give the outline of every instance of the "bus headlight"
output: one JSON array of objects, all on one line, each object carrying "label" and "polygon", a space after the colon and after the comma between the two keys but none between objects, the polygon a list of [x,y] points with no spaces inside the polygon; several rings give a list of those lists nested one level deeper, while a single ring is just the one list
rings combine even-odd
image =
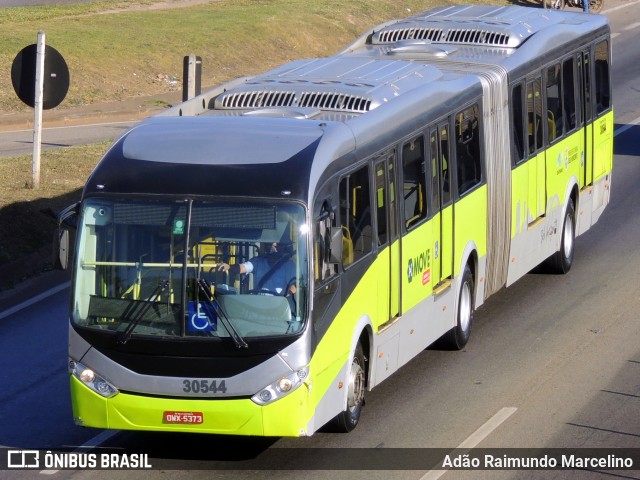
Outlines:
[{"label": "bus headlight", "polygon": [[92,370],[79,362],[69,359],[69,373],[73,375],[89,388],[103,397],[108,398],[115,396],[118,392],[118,390],[97,374]]},{"label": "bus headlight", "polygon": [[293,372],[286,376],[281,378],[265,387],[250,399],[259,405],[266,405],[275,401],[283,397],[292,392],[300,386],[309,375],[309,369],[308,366]]}]

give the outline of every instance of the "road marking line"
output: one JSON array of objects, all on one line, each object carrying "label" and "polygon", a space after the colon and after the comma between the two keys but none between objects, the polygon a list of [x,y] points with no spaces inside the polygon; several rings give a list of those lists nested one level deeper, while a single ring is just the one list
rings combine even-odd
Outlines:
[{"label": "road marking line", "polygon": [[[85,452],[99,446],[117,434],[120,431],[112,430],[105,430],[99,434],[75,449],[73,453]],[[38,473],[45,475],[52,475],[59,472],[59,470],[43,470]]]},{"label": "road marking line", "polygon": [[[477,446],[480,442],[486,438],[512,415],[517,411],[517,407],[505,407],[500,410],[459,445],[455,450],[468,450]],[[432,470],[423,475],[420,480],[437,480],[449,470]]]},{"label": "road marking line", "polygon": [[1,320],[13,314],[38,302],[67,288],[70,286],[70,282],[66,282],[53,288],[52,288],[33,297],[0,313],[0,320]]},{"label": "road marking line", "polygon": [[487,437],[505,421],[518,410],[516,407],[504,407],[499,411],[490,419],[473,433],[463,442],[457,447],[461,449],[470,449],[475,447],[483,440]]},{"label": "road marking line", "polygon": [[[86,127],[113,126],[122,125],[126,125],[130,124],[132,126],[141,120],[127,120],[125,121],[103,122],[95,123],[72,125],[68,125],[52,127],[47,127],[43,128],[43,131],[54,130],[68,129]],[[11,134],[16,133],[33,132],[33,128],[29,129],[11,130],[5,130],[0,132],[1,133]]]},{"label": "road marking line", "polygon": [[601,13],[602,14],[608,14],[614,11],[626,8],[636,6],[634,5],[640,4],[640,0],[630,3],[624,4],[616,7],[608,8],[604,9]]}]

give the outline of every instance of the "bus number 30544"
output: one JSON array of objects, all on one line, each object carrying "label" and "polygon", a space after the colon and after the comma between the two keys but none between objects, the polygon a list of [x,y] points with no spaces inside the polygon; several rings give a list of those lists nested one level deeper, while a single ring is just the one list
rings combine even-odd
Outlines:
[{"label": "bus number 30544", "polygon": [[197,380],[183,379],[183,391],[186,393],[214,393],[212,394],[221,393],[226,393],[227,391],[225,380],[218,381],[216,380],[212,380],[210,381],[205,379],[201,380]]}]

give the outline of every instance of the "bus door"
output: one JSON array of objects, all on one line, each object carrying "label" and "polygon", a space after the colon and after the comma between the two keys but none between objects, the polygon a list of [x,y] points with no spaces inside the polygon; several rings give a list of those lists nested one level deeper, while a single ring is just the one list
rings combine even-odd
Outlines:
[{"label": "bus door", "polygon": [[433,266],[432,279],[434,286],[434,293],[439,293],[451,285],[451,280],[453,269],[453,206],[451,188],[453,184],[451,162],[449,127],[448,123],[442,123],[430,130],[431,178],[431,206],[434,213],[433,220],[433,229],[432,262]]},{"label": "bus door", "polygon": [[590,52],[586,50],[577,55],[579,93],[578,94],[580,103],[581,123],[584,133],[584,153],[580,163],[580,176],[579,180],[581,188],[587,187],[593,183],[593,134],[591,94],[591,87]]},{"label": "bus door", "polygon": [[397,208],[396,170],[395,165],[396,158],[395,151],[386,154],[382,160],[378,160],[374,165],[375,185],[375,200],[377,224],[377,234],[379,254],[378,262],[381,266],[380,274],[378,280],[378,309],[382,323],[400,316],[400,284],[401,280],[400,255],[400,247]]}]

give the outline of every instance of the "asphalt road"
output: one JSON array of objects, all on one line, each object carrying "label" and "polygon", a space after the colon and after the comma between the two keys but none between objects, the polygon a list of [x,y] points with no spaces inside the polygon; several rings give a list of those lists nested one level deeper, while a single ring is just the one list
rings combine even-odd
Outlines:
[{"label": "asphalt road", "polygon": [[[148,479],[163,475],[178,478],[248,478],[363,479],[565,479],[640,479],[640,470],[620,472],[589,470],[555,471],[503,471],[477,472],[409,470],[371,470],[377,449],[464,447],[575,447],[640,448],[640,258],[640,188],[640,99],[636,86],[640,73],[638,1],[625,5],[609,2],[607,12],[614,30],[614,102],[617,107],[614,168],[611,203],[597,224],[577,240],[574,264],[570,273],[562,276],[531,274],[494,296],[476,313],[472,338],[462,353],[428,349],[367,395],[367,403],[357,430],[347,435],[320,433],[305,439],[266,439],[85,430],[72,425],[66,371],[67,289],[10,314],[0,314],[0,402],[0,445],[23,448],[56,448],[100,443],[100,451],[148,454],[151,463],[171,471],[102,472],[110,477]],[[365,448],[358,470],[315,470],[328,448]],[[100,476],[99,472],[47,471],[57,478],[92,479]]]},{"label": "asphalt road", "polygon": [[[41,146],[43,150],[98,142],[106,140],[113,140],[117,138],[135,123],[135,121],[121,121],[119,122],[106,122],[67,126],[44,127],[42,131]],[[23,130],[0,131],[0,156],[16,156],[33,154],[34,129],[21,129]]]}]

